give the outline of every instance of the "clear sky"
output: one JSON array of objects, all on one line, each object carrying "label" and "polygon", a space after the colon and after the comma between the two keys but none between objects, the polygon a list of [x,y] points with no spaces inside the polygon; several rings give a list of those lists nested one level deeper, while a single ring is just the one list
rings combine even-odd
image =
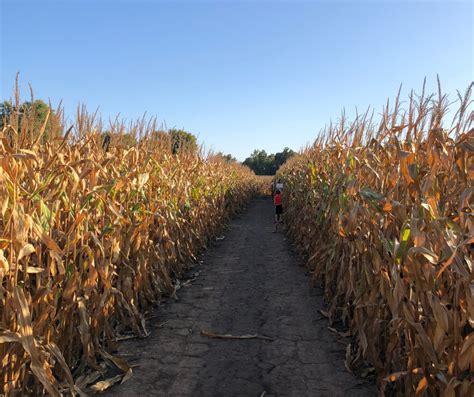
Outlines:
[{"label": "clear sky", "polygon": [[420,89],[424,76],[432,89],[439,74],[445,90],[453,100],[456,89],[464,90],[474,78],[473,41],[473,3],[469,1],[308,1],[304,2],[236,1],[88,1],[44,1],[1,0],[1,99],[10,98],[16,72],[20,70],[24,99],[28,99],[27,83],[32,83],[37,98],[50,99],[54,105],[62,99],[67,113],[72,115],[78,102],[85,103],[91,111],[98,107],[104,119],[120,114],[127,119],[141,117],[144,112],[166,122],[167,126],[183,128],[195,134],[210,148],[232,154],[242,160],[256,147],[274,153],[288,146],[296,150],[306,143],[312,142],[318,131],[331,119],[336,120],[344,106],[350,115],[356,106],[361,110],[372,104],[378,111],[387,98],[395,95],[401,82],[407,93],[410,88]]}]

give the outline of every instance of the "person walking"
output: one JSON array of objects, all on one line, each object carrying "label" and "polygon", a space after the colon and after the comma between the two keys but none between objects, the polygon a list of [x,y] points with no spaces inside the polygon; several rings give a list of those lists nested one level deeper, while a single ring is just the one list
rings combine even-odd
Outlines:
[{"label": "person walking", "polygon": [[283,183],[280,178],[276,181],[275,188],[281,192],[283,192]]},{"label": "person walking", "polygon": [[279,177],[276,181],[275,178],[272,182],[271,187],[271,191],[272,199],[274,198],[276,191],[276,190],[280,190],[281,194],[283,191],[283,184],[280,178]]},{"label": "person walking", "polygon": [[275,207],[275,226],[274,233],[278,231],[278,224],[282,222],[282,219],[281,219],[283,211],[282,199],[282,195],[281,190],[277,189],[273,198]]}]

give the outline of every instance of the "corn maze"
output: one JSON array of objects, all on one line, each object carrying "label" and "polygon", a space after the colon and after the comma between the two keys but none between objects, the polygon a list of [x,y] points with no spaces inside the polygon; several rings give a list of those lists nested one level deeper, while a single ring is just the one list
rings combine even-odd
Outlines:
[{"label": "corn maze", "polygon": [[[60,110],[39,124],[33,112],[11,112],[0,133],[0,395],[80,395],[104,389],[105,361],[119,370],[112,383],[130,379],[133,366],[115,353],[120,340],[150,335],[146,322],[154,305],[165,297],[175,297],[179,278],[223,228],[258,193],[269,195],[272,177],[258,177],[247,167],[183,145],[176,150],[166,133],[157,132],[154,123],[112,124],[112,133],[104,135],[101,122],[80,108],[73,126],[66,130]],[[303,258],[315,284],[321,285],[328,308],[321,313],[329,319],[331,330],[346,340],[345,369],[358,377],[375,379],[380,396],[474,396],[474,279],[473,264],[474,230],[473,208],[474,186],[474,116],[470,100],[472,84],[451,110],[453,122],[447,126],[448,101],[444,95],[411,95],[404,104],[397,97],[392,110],[387,103],[379,123],[367,112],[349,123],[344,117],[324,130],[315,142],[283,165],[276,175],[283,181],[286,233]]]},{"label": "corn maze", "polygon": [[[116,125],[116,134],[105,139],[93,117],[80,109],[74,130],[59,138],[43,140],[47,123],[38,127],[33,115],[13,113],[0,134],[0,360],[0,392],[7,395],[80,394],[85,387],[97,380],[103,369],[99,360],[110,359],[127,375],[131,368],[124,361],[108,354],[122,335],[132,332],[140,337],[147,334],[145,315],[151,305],[163,296],[175,293],[173,281],[236,212],[242,209],[259,186],[253,173],[245,167],[211,156],[205,158],[184,148],[174,155],[167,140],[153,138],[149,127],[140,122],[125,131],[129,134],[143,136],[136,144],[125,144],[123,125]],[[60,115],[47,119],[49,129],[62,129]]]},{"label": "corn maze", "polygon": [[313,279],[322,285],[329,306],[326,315],[334,322],[345,324],[344,336],[352,336],[352,342],[347,347],[345,364],[349,370],[364,376],[375,371],[380,392],[386,395],[473,396],[474,392],[473,374],[474,368],[474,291],[473,274],[474,221],[473,216],[474,144],[473,113],[469,109],[472,84],[459,102],[452,127],[443,127],[447,104],[446,96],[411,95],[404,111],[397,97],[393,111],[385,108],[380,124],[375,125],[367,112],[350,124],[345,119],[323,131],[319,139],[299,156],[287,162],[278,173],[288,186],[286,200],[288,233],[307,261]]}]

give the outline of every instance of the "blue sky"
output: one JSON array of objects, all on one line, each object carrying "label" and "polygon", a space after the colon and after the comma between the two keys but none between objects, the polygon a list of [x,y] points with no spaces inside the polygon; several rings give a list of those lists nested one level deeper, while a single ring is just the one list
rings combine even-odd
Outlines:
[{"label": "blue sky", "polygon": [[242,160],[256,147],[274,153],[288,146],[296,150],[314,139],[318,131],[332,119],[337,119],[343,106],[352,115],[356,106],[361,110],[372,104],[378,111],[389,96],[393,98],[402,82],[405,95],[411,88],[420,89],[426,75],[429,88],[434,88],[439,73],[444,90],[454,99],[456,89],[464,90],[473,79],[473,2],[437,1],[324,1],[288,2],[252,1],[241,2],[221,1],[212,2],[192,1],[165,2],[157,1],[41,1],[1,0],[1,99],[10,98],[16,72],[20,70],[24,99],[28,98],[27,83],[31,83],[37,97],[51,100],[56,105],[62,98],[67,114],[73,114],[78,103],[85,103],[91,111],[99,107],[104,120],[119,114],[126,119],[141,117],[144,112],[166,122],[168,127],[181,127],[198,135],[208,148],[231,153]]}]

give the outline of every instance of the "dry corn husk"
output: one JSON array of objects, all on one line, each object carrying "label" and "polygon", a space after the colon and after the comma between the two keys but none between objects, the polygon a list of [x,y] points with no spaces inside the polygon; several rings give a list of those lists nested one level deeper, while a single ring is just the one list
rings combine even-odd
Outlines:
[{"label": "dry corn husk", "polygon": [[[0,134],[0,392],[7,395],[80,394],[91,384],[98,390],[131,376],[131,369],[118,358],[106,353],[114,348],[114,341],[131,332],[142,337],[148,335],[144,314],[163,294],[174,294],[173,279],[191,262],[212,237],[218,234],[231,216],[244,207],[261,183],[248,168],[224,161],[220,156],[205,156],[184,148],[174,155],[170,143],[153,133],[155,125],[139,122],[126,129],[120,122],[113,125],[111,139],[106,142],[100,133],[102,125],[80,108],[72,135],[70,128],[65,136],[44,141],[44,127],[39,132],[28,126],[36,124],[25,116],[20,126],[18,114],[13,114]],[[120,378],[104,379],[104,357],[125,372]],[[51,128],[61,128],[60,113],[49,117]],[[129,140],[135,136],[138,143]]]},{"label": "dry corn husk", "polygon": [[474,396],[474,342],[473,338],[474,312],[473,246],[474,240],[474,136],[472,107],[469,103],[472,84],[460,102],[451,128],[442,123],[447,103],[446,96],[409,98],[407,111],[400,109],[398,97],[393,111],[385,109],[380,125],[374,125],[367,113],[349,125],[343,117],[338,125],[333,125],[310,147],[284,165],[279,174],[285,181],[288,232],[299,250],[308,258],[307,265],[316,281],[322,284],[329,305],[328,315],[332,321],[342,320],[355,339],[347,350],[346,365],[352,371],[360,373],[366,368],[375,367],[380,391],[387,395]]}]

